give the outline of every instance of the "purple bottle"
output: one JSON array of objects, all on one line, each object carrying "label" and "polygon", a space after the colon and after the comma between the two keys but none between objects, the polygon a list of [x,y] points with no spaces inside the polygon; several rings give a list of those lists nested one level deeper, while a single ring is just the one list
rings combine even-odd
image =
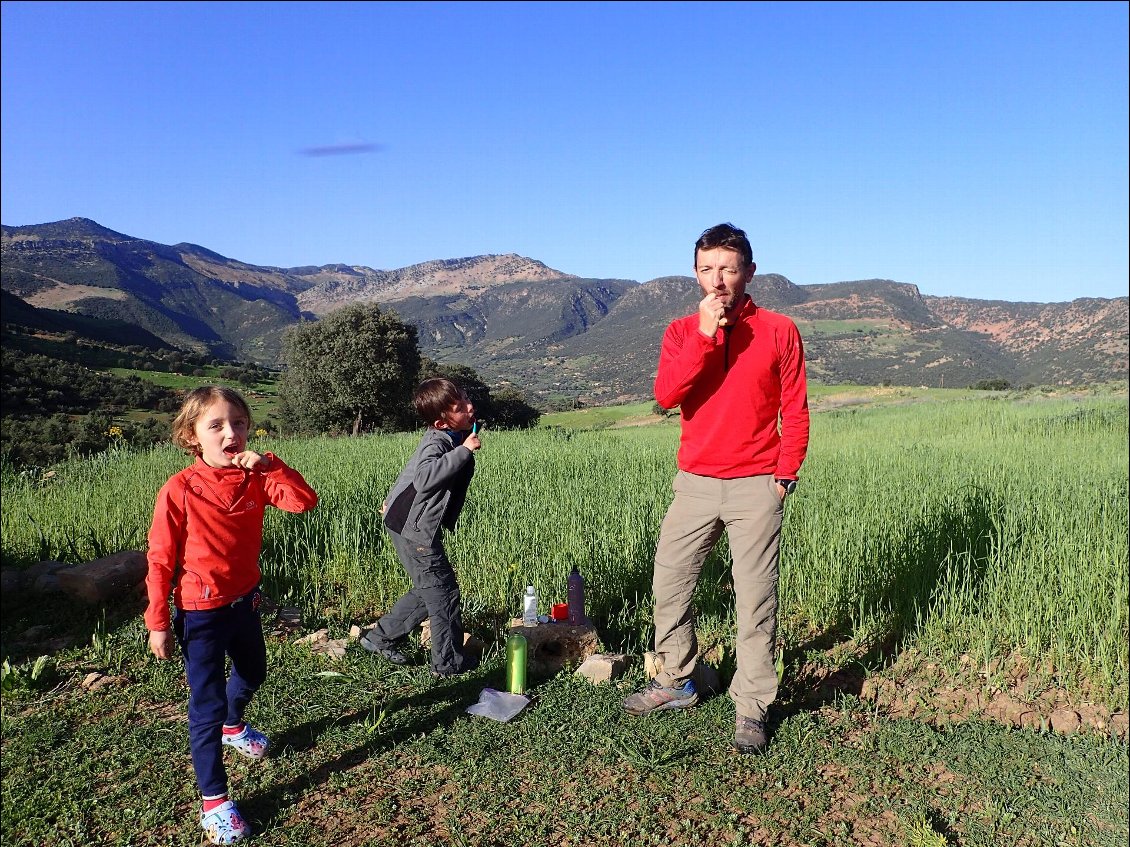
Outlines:
[{"label": "purple bottle", "polygon": [[585,611],[584,579],[579,572],[578,568],[575,564],[567,580],[568,623],[572,625],[584,625],[588,623]]}]

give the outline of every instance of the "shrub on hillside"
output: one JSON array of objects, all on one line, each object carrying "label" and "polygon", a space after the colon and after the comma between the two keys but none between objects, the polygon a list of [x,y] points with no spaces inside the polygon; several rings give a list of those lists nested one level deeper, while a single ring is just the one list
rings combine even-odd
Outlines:
[{"label": "shrub on hillside", "polygon": [[135,377],[122,378],[99,372],[75,363],[17,350],[4,349],[0,401],[5,416],[53,414],[58,413],[81,414],[101,410],[149,409],[155,411],[169,411],[176,408],[178,401],[175,392]]},{"label": "shrub on hillside", "polygon": [[77,418],[66,414],[53,414],[37,416],[5,416],[0,427],[0,449],[5,461],[17,466],[48,466],[76,456],[85,457],[116,447],[145,448],[169,439],[169,424],[152,417],[139,421],[116,422],[108,412],[97,412]]},{"label": "shrub on hillside", "polygon": [[1007,390],[1011,388],[1011,384],[1008,380],[1001,378],[980,380],[969,387],[974,390],[999,391]]}]

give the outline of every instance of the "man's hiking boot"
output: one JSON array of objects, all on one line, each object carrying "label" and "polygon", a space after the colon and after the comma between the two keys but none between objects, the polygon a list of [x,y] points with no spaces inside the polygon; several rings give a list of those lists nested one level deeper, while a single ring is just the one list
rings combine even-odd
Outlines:
[{"label": "man's hiking boot", "polygon": [[698,704],[699,700],[693,681],[687,679],[681,686],[674,688],[664,687],[653,679],[644,689],[626,698],[623,702],[623,707],[629,714],[640,716],[656,711],[692,707]]},{"label": "man's hiking boot", "polygon": [[768,739],[765,725],[763,721],[750,718],[737,714],[735,733],[733,744],[734,748],[742,753],[753,753],[763,751],[768,743]]}]

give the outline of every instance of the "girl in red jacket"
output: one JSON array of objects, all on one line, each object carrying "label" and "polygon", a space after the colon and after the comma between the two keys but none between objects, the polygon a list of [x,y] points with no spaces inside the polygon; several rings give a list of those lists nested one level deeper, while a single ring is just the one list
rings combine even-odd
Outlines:
[{"label": "girl in red jacket", "polygon": [[[268,504],[297,514],[315,507],[318,497],[302,476],[271,453],[260,454],[246,447],[252,417],[245,399],[232,389],[207,385],[189,393],[172,426],[173,443],[195,456],[195,464],[171,477],[158,494],[149,537],[146,624],[151,652],[160,659],[172,658],[174,634],[183,655],[190,694],[188,711],[191,754],[197,783],[203,798],[200,822],[212,844],[232,844],[250,834],[250,828],[228,796],[222,748],[228,745],[252,760],[265,756],[268,738],[244,722],[244,710],[266,677],[266,652],[259,611],[261,573],[258,562],[261,547],[264,511]],[[232,661],[230,678],[225,671],[225,657]],[[174,607],[170,615],[170,591]]]}]

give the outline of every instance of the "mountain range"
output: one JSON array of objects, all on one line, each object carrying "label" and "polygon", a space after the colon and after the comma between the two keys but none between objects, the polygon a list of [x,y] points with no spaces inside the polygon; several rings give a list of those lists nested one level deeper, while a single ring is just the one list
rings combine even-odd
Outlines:
[{"label": "mountain range", "polygon": [[[355,302],[376,302],[417,327],[421,352],[437,361],[470,365],[490,384],[515,386],[544,407],[570,400],[596,405],[649,399],[662,333],[669,320],[695,310],[700,294],[693,276],[670,276],[644,281],[582,278],[514,254],[436,260],[389,271],[342,264],[287,268],[247,264],[189,243],[165,245],[119,233],[81,217],[52,223],[2,228],[2,290],[31,306],[131,324],[169,344],[230,359],[278,366],[284,329]],[[1019,384],[1075,385],[1128,378],[1128,298],[1083,298],[1061,303],[1008,302],[922,295],[914,284],[878,279],[799,286],[777,273],[755,275],[748,290],[758,304],[794,318],[805,342],[810,381],[960,387],[990,380]],[[5,321],[15,301],[5,297]]]}]

